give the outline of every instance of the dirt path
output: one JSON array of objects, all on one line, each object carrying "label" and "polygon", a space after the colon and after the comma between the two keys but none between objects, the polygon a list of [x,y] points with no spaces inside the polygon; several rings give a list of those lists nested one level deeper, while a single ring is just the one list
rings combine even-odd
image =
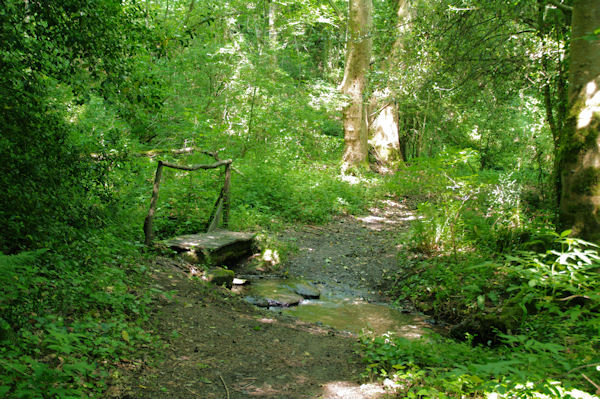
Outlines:
[{"label": "dirt path", "polygon": [[[162,352],[163,362],[139,360],[122,366],[131,369],[125,373],[128,377],[114,383],[109,392],[113,397],[134,398],[250,398],[254,397],[277,398],[385,398],[385,389],[379,384],[359,384],[364,365],[356,352],[356,336],[319,325],[302,322],[289,316],[258,309],[241,301],[238,297],[225,291],[218,295],[205,290],[197,283],[191,282],[181,270],[187,265],[167,259],[157,259],[152,266],[156,286],[164,290],[173,290],[173,295],[157,304],[153,320],[157,331],[169,344]],[[339,290],[351,290],[370,300],[381,300],[382,276],[395,266],[396,245],[398,231],[405,229],[412,215],[401,203],[387,201],[363,218],[341,217],[324,226],[303,226],[299,230],[286,232],[279,238],[295,243],[300,251],[285,266],[290,276],[302,276]]]}]

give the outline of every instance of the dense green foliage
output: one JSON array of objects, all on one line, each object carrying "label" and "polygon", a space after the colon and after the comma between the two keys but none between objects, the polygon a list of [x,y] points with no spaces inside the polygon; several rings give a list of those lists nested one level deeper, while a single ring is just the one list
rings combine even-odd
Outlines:
[{"label": "dense green foliage", "polygon": [[[0,283],[0,397],[101,397],[114,365],[152,338],[142,328],[153,293],[145,289],[144,251],[140,243],[157,159],[183,164],[206,163],[211,159],[198,151],[171,153],[186,148],[218,151],[220,159],[233,158],[231,229],[266,231],[294,223],[320,223],[340,213],[359,213],[382,194],[419,203],[411,235],[399,238],[405,250],[390,278],[390,293],[457,327],[454,334],[468,343],[433,340],[413,343],[377,338],[363,340],[371,374],[400,373],[408,396],[476,395],[533,381],[535,389],[552,391],[551,379],[560,380],[565,388],[590,386],[571,370],[598,363],[598,262],[596,246],[555,233],[557,132],[564,117],[569,12],[541,0],[500,1],[438,0],[411,2],[411,16],[398,47],[397,0],[374,0],[374,51],[367,94],[386,93],[377,101],[398,104],[399,136],[406,162],[394,175],[382,176],[364,170],[347,177],[339,171],[344,139],[340,112],[346,100],[336,91],[343,72],[347,2],[306,0],[278,3],[269,30],[269,1],[164,0],[150,1],[91,0],[79,1],[3,1],[0,7],[0,171]],[[158,239],[204,229],[223,180],[219,170],[188,172],[167,170],[164,174],[154,227]],[[585,375],[600,382],[598,371],[592,367]]]},{"label": "dense green foliage", "polygon": [[[400,192],[429,200],[418,205],[416,219],[407,235],[399,238],[405,250],[398,255],[398,270],[387,275],[392,293],[400,301],[408,301],[437,320],[451,324],[450,335],[467,343],[458,343],[435,337],[413,342],[393,337],[363,337],[362,345],[369,376],[379,375],[396,380],[406,397],[441,397],[482,396],[493,393],[503,397],[530,397],[539,393],[551,397],[570,397],[568,391],[575,389],[574,398],[586,383],[581,376],[597,379],[600,293],[599,285],[600,257],[597,245],[567,236],[570,232],[556,233],[550,227],[551,214],[540,209],[539,199],[531,200],[512,176],[504,173],[473,172],[475,161],[464,151],[416,164],[391,185]],[[421,185],[413,184],[417,175]]]}]

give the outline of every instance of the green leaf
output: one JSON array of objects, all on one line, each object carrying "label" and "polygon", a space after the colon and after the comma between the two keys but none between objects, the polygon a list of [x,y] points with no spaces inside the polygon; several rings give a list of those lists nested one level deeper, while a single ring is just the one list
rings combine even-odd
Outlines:
[{"label": "green leaf", "polygon": [[534,287],[537,285],[537,280],[533,279],[530,279],[528,283],[529,287],[533,288]]},{"label": "green leaf", "polygon": [[560,238],[564,238],[570,235],[572,231],[573,230],[567,230],[563,231],[560,235]]},{"label": "green leaf", "polygon": [[483,310],[485,307],[485,296],[483,295],[479,295],[477,298],[477,304],[479,308]]}]

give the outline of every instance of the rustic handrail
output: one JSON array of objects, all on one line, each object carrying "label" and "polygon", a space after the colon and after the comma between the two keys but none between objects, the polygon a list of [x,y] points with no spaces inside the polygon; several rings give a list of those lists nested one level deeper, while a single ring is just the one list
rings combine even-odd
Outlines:
[{"label": "rustic handrail", "polygon": [[148,247],[152,244],[153,236],[153,219],[156,209],[163,167],[166,167],[179,170],[189,171],[214,169],[225,166],[225,179],[223,187],[215,204],[211,216],[208,231],[214,230],[218,224],[218,220],[221,215],[224,227],[228,225],[230,203],[229,202],[229,194],[231,175],[232,159],[223,160],[219,160],[216,153],[210,153],[217,161],[211,164],[199,164],[188,166],[175,164],[159,160],[156,171],[151,201],[149,210],[144,222],[144,227],[145,243]]}]

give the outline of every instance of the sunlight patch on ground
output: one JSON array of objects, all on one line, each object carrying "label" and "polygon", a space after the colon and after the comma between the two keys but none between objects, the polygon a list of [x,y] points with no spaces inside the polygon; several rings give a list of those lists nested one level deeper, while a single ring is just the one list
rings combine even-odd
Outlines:
[{"label": "sunlight patch on ground", "polygon": [[392,228],[400,224],[417,219],[413,211],[408,210],[404,204],[393,200],[383,200],[381,203],[379,208],[369,208],[370,215],[362,217],[356,217],[356,219],[366,224],[366,227],[375,231],[380,231]]},{"label": "sunlight patch on ground", "polygon": [[379,384],[366,384],[360,385],[345,381],[337,381],[328,383],[323,386],[323,399],[371,399],[380,398],[387,393]]}]

